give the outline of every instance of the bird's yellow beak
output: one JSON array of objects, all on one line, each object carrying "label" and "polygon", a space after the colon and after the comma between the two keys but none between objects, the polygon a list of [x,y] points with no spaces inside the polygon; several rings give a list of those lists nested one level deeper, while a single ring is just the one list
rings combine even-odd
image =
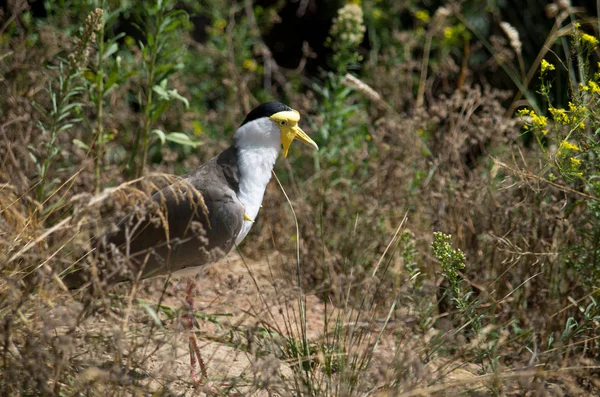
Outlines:
[{"label": "bird's yellow beak", "polygon": [[318,150],[318,146],[298,125],[300,118],[300,114],[296,110],[284,111],[273,114],[270,119],[277,124],[281,131],[281,139],[285,158],[287,156],[289,148],[293,140],[296,139],[312,147],[316,150]]}]

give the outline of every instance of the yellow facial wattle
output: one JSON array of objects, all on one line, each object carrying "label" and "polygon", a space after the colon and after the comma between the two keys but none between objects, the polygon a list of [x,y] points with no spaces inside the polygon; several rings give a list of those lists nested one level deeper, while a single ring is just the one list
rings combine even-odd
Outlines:
[{"label": "yellow facial wattle", "polygon": [[312,147],[316,150],[318,150],[318,146],[298,125],[300,119],[300,115],[296,110],[284,111],[273,114],[270,119],[277,124],[281,132],[281,139],[285,158],[287,156],[289,148],[293,140],[297,139],[307,145]]}]

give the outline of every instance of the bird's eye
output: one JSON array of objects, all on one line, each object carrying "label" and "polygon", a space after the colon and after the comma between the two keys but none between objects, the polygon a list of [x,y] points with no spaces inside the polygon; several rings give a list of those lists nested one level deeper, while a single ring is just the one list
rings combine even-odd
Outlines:
[{"label": "bird's eye", "polygon": [[280,126],[284,126],[288,124],[287,123],[285,120],[283,120],[279,122]]}]

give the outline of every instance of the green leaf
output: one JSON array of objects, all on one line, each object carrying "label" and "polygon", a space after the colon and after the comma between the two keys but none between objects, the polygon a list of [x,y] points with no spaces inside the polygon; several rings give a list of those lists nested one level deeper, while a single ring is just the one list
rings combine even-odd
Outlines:
[{"label": "green leaf", "polygon": [[155,42],[155,38],[153,34],[152,33],[148,33],[147,36],[148,46],[152,48]]},{"label": "green leaf", "polygon": [[85,150],[89,150],[89,146],[80,140],[78,139],[74,139],[73,138],[72,143],[81,148]]},{"label": "green leaf", "polygon": [[180,132],[172,132],[168,134],[166,134],[165,139],[168,141],[179,144],[185,146],[196,147],[201,145],[203,143],[196,141],[192,140],[189,136],[184,133]]},{"label": "green leaf", "polygon": [[114,42],[110,44],[106,49],[102,59],[105,60],[107,59],[111,56],[118,51],[118,43]]},{"label": "green leaf", "polygon": [[156,325],[162,328],[162,323],[155,310],[148,303],[144,302],[140,302],[141,305],[147,312],[154,321]]},{"label": "green leaf", "polygon": [[179,94],[177,90],[175,89],[171,90],[169,90],[169,94],[170,98],[178,100],[184,104],[186,109],[190,108],[189,107],[189,102],[186,98]]},{"label": "green leaf", "polygon": [[161,85],[157,85],[152,88],[153,91],[158,94],[161,99],[165,100],[169,100],[169,95],[166,89],[162,86],[162,82],[161,81]]},{"label": "green leaf", "polygon": [[151,110],[151,118],[150,116],[151,123],[153,123],[166,111],[170,104],[170,101],[163,101],[159,103],[159,104],[156,108]]},{"label": "green leaf", "polygon": [[56,131],[59,132],[65,131],[73,127],[74,124],[72,123],[67,123],[63,125]]},{"label": "green leaf", "polygon": [[151,131],[151,133],[156,134],[161,142],[161,143],[163,146],[166,142],[166,138],[165,134],[162,130],[158,129],[155,129]]},{"label": "green leaf", "polygon": [[167,101],[178,100],[185,104],[186,109],[189,108],[189,101],[184,97],[175,89],[169,90],[165,89],[166,84],[166,80],[163,80],[160,85],[153,86],[153,90],[162,100]]}]

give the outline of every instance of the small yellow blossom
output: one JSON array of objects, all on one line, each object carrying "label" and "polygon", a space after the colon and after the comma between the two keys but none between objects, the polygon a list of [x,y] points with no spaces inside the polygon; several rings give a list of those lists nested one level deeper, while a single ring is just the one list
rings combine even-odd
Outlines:
[{"label": "small yellow blossom", "polygon": [[582,121],[578,124],[578,128],[581,129],[585,129],[586,125],[584,121]]},{"label": "small yellow blossom", "polygon": [[193,121],[192,122],[193,129],[193,133],[195,136],[199,136],[203,134],[203,129],[202,125],[199,121],[195,120]]},{"label": "small yellow blossom", "polygon": [[544,59],[542,59],[541,64],[541,72],[543,73],[547,71],[550,71],[555,70],[555,66]]},{"label": "small yellow blossom", "polygon": [[587,87],[589,87],[589,91],[590,89],[593,93],[600,94],[600,86],[595,82],[590,80],[588,83]]},{"label": "small yellow blossom", "polygon": [[544,127],[546,127],[548,122],[548,118],[544,116],[536,114],[534,110],[528,109],[522,109],[517,112],[519,116],[523,118],[527,116],[530,118],[525,125],[525,129],[529,129],[529,127],[534,127],[532,128],[537,129],[544,135],[548,134],[548,129]]},{"label": "small yellow blossom", "polygon": [[597,38],[591,35],[584,33],[581,35],[581,39],[584,43],[588,44],[594,48],[596,48],[599,42]]},{"label": "small yellow blossom", "polygon": [[554,108],[550,107],[548,110],[553,117],[554,121],[558,123],[563,125],[567,125],[570,123],[570,119],[565,109],[559,108]]},{"label": "small yellow blossom", "polygon": [[579,167],[582,161],[576,158],[572,157],[570,159],[571,165],[575,168]]},{"label": "small yellow blossom", "polygon": [[224,32],[223,31],[227,25],[227,23],[225,19],[224,19],[218,18],[220,19],[216,19],[213,24],[214,30],[218,33]]},{"label": "small yellow blossom", "polygon": [[446,27],[444,30],[444,37],[447,39],[451,39],[453,35],[453,28],[451,27]]},{"label": "small yellow blossom", "polygon": [[532,122],[532,125],[540,130],[544,135],[548,133],[548,131],[545,127],[547,126],[547,121],[548,121],[547,117],[536,114],[533,110],[530,113],[531,118]]},{"label": "small yellow blossom", "polygon": [[575,29],[579,29],[581,25],[580,23],[574,23],[574,25]]},{"label": "small yellow blossom", "polygon": [[560,149],[569,150],[573,150],[578,151],[580,150],[578,146],[575,144],[573,144],[565,140],[563,140],[560,145]]},{"label": "small yellow blossom", "polygon": [[257,62],[252,59],[245,59],[242,64],[243,68],[248,70],[251,71],[256,71],[257,67]]},{"label": "small yellow blossom", "polygon": [[462,41],[470,39],[470,34],[466,28],[463,24],[460,23],[454,26],[446,27],[444,30],[444,37],[448,42],[455,43],[461,43]]},{"label": "small yellow blossom", "polygon": [[131,47],[135,45],[136,45],[136,43],[135,39],[130,36],[126,36],[124,39],[124,42],[127,47]]},{"label": "small yellow blossom", "polygon": [[579,178],[583,178],[583,172],[577,172],[577,174],[576,174]]},{"label": "small yellow blossom", "polygon": [[569,110],[573,115],[573,119],[577,119],[584,118],[587,112],[587,108],[585,106],[581,105],[576,105],[571,102],[569,102]]},{"label": "small yellow blossom", "polygon": [[417,19],[425,23],[428,23],[430,20],[430,16],[428,11],[424,10],[418,10],[420,11],[416,11],[415,14],[414,14]]}]

